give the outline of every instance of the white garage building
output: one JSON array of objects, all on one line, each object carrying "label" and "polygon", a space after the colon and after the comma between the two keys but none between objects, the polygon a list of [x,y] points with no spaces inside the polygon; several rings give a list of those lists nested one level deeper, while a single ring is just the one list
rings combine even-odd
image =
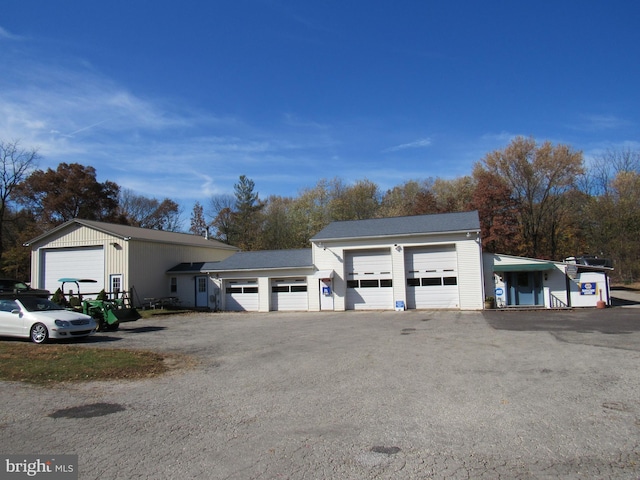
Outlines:
[{"label": "white garage building", "polygon": [[[191,285],[194,280],[206,285],[210,309],[256,311],[285,310],[318,311],[418,309],[482,309],[484,301],[482,262],[478,213],[470,212],[334,222],[319,232],[311,239],[312,247],[308,249],[249,252],[238,253],[220,262],[207,262],[196,272],[180,264],[167,272],[174,283]],[[194,287],[188,286],[183,289],[189,291]]]}]

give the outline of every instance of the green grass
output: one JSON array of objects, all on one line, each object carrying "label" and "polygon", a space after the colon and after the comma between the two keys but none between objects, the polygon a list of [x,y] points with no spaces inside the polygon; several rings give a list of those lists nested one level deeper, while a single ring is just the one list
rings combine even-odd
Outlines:
[{"label": "green grass", "polygon": [[[147,351],[141,351],[118,349],[108,349],[56,344],[39,345],[20,341],[0,341],[0,380],[11,381],[19,381],[43,385],[65,382],[73,382],[120,379],[138,379],[164,374],[169,368],[166,361],[169,356]],[[174,357],[172,364],[176,364]]]}]

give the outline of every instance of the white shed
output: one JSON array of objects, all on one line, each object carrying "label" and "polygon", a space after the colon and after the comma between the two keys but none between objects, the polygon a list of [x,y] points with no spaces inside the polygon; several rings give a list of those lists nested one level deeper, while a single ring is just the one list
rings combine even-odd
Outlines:
[{"label": "white shed", "polygon": [[520,307],[561,308],[584,307],[596,307],[599,301],[605,305],[611,305],[609,274],[613,268],[607,266],[579,264],[575,262],[559,262],[500,254],[484,253],[485,290],[488,296],[494,296],[498,308]]}]

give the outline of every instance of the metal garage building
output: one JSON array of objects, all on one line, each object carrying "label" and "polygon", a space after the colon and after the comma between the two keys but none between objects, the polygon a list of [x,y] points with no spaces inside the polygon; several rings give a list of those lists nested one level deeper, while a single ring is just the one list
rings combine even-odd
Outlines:
[{"label": "metal garage building", "polygon": [[200,262],[224,259],[237,252],[237,248],[199,236],[181,233],[162,231],[94,221],[75,219],[65,223],[26,243],[31,249],[31,282],[34,287],[47,289],[53,292],[60,286],[59,279],[64,277],[87,278],[96,280],[89,293],[95,294],[103,289],[107,292],[135,290],[131,300],[138,306],[150,297],[166,297],[171,295],[173,287],[167,280],[166,270],[180,262]]}]

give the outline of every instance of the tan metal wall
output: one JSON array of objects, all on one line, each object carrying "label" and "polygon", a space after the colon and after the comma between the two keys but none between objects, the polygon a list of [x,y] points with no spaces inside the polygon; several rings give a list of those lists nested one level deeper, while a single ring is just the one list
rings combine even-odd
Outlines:
[{"label": "tan metal wall", "polygon": [[43,272],[41,261],[43,249],[95,246],[103,246],[105,258],[104,285],[108,290],[110,274],[123,274],[123,290],[135,288],[137,298],[132,299],[136,305],[140,305],[145,298],[169,296],[170,292],[169,277],[164,272],[180,263],[189,262],[201,262],[222,260],[233,254],[235,250],[229,250],[134,240],[126,240],[80,225],[73,225],[59,233],[58,237],[48,237],[45,242],[31,245],[31,283],[38,286],[42,280]]},{"label": "tan metal wall", "polygon": [[125,282],[128,288],[134,287],[139,301],[143,303],[145,298],[150,298],[170,296],[170,277],[165,272],[178,264],[188,262],[197,262],[220,261],[236,252],[232,250],[221,250],[213,248],[206,248],[131,240],[127,242],[129,259],[129,272],[125,276]]}]

